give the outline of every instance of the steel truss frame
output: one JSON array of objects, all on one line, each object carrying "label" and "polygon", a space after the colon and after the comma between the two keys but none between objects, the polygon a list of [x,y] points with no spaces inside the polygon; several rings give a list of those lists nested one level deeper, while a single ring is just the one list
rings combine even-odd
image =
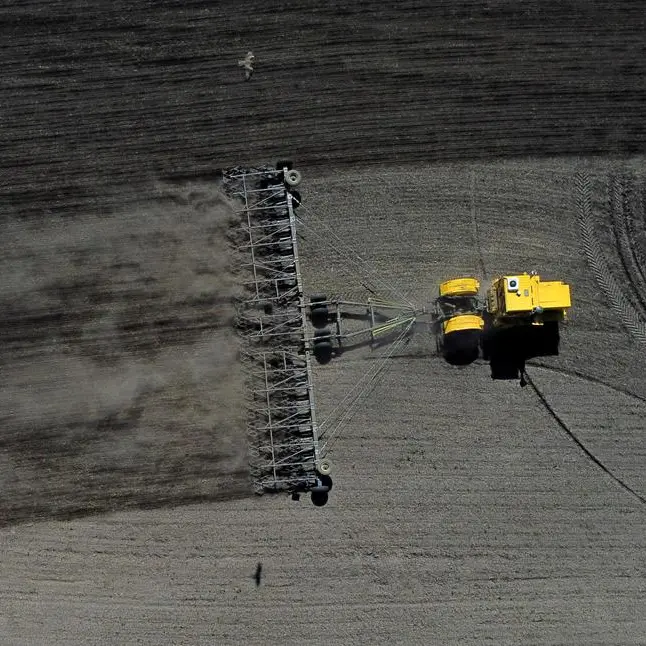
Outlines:
[{"label": "steel truss frame", "polygon": [[317,427],[310,352],[306,339],[306,313],[298,250],[295,209],[300,203],[300,197],[286,181],[285,169],[268,167],[248,168],[236,167],[223,172],[223,188],[239,207],[237,214],[243,235],[237,251],[243,281],[244,293],[237,306],[237,326],[242,338],[241,355],[246,376],[248,416],[252,476],[256,492],[286,492],[294,494],[322,488],[321,476],[328,477],[329,465],[321,453]]}]

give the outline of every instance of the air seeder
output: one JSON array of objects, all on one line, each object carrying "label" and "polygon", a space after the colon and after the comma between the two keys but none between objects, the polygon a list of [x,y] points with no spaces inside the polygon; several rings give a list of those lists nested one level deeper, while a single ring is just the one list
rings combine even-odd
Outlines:
[{"label": "air seeder", "polygon": [[[559,326],[571,304],[569,285],[559,281],[543,281],[535,272],[494,278],[483,299],[479,299],[480,282],[474,277],[456,277],[441,283],[438,295],[431,307],[418,307],[385,280],[375,276],[368,287],[364,265],[360,282],[371,295],[364,302],[319,294],[306,297],[301,276],[298,231],[301,225],[314,233],[327,228],[324,238],[334,241],[336,253],[340,253],[345,243],[326,223],[305,212],[297,187],[302,177],[289,161],[279,161],[275,166],[223,170],[223,189],[237,207],[238,222],[237,251],[243,283],[235,321],[241,337],[240,353],[246,374],[252,479],[257,493],[284,492],[297,499],[306,491],[318,507],[326,504],[332,487],[331,468],[327,455],[332,440],[352,409],[375,382],[390,358],[420,329],[435,334],[438,354],[451,364],[466,365],[481,357],[490,363],[492,379],[519,379],[522,386],[526,359],[559,354]],[[357,381],[326,420],[318,419],[312,373],[315,361],[322,365],[360,346],[386,347],[379,362],[372,362],[370,369]],[[343,254],[348,267],[357,268],[363,261],[347,245]],[[377,296],[378,292],[392,294],[393,300]]]}]

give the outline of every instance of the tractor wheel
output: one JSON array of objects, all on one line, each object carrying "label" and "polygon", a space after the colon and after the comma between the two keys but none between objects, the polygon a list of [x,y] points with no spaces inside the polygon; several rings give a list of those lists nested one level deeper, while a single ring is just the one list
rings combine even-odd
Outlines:
[{"label": "tractor wheel", "polygon": [[327,325],[329,318],[329,314],[327,306],[323,305],[317,306],[312,306],[310,312],[310,318],[312,325],[316,328],[323,328]]},{"label": "tractor wheel", "polygon": [[294,187],[299,185],[301,181],[302,177],[299,171],[291,169],[287,171],[284,175],[284,180],[287,185],[291,187]]},{"label": "tractor wheel", "polygon": [[444,334],[442,346],[442,355],[447,362],[452,365],[468,365],[474,362],[478,358],[480,341],[480,330],[460,330],[448,334]]},{"label": "tractor wheel", "polygon": [[281,160],[277,162],[276,167],[277,170],[281,171],[285,168],[289,169],[290,171],[293,167],[293,162],[290,160]]}]

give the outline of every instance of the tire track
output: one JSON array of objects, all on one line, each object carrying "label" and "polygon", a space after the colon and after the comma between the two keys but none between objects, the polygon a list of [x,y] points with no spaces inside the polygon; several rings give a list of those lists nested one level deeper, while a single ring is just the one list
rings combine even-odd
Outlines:
[{"label": "tire track", "polygon": [[[630,248],[630,252],[642,287],[641,292],[645,302],[646,300],[646,259],[643,254],[639,245],[639,234],[640,232],[643,240],[646,234],[644,230],[644,210],[643,193],[640,194],[638,187],[638,179],[632,176],[630,185],[627,187],[625,201],[629,215],[625,220]],[[641,222],[641,232],[637,231],[637,222]]]},{"label": "tire track", "polygon": [[590,383],[603,386],[623,395],[641,402],[646,403],[646,398],[631,391],[615,385],[582,372],[575,370],[568,370],[551,366],[538,361],[532,360],[527,365],[570,377],[575,377]]},{"label": "tire track", "polygon": [[[614,281],[607,268],[605,274],[602,270],[604,263],[602,253],[593,235],[591,219],[590,181],[588,175],[578,174],[576,179],[579,190],[579,221],[581,225],[585,251],[597,279],[607,295],[616,295],[615,299],[610,301],[617,307],[621,305],[621,311],[630,323],[634,323],[632,318],[623,312],[631,306],[625,302],[625,298]],[[587,459],[594,463],[623,489],[632,495],[642,504],[646,504],[646,499],[615,474],[598,458],[591,452],[561,418],[525,369],[524,373],[527,384],[529,384],[548,413],[565,433],[585,455]],[[474,181],[472,173],[471,178],[471,212],[474,234],[474,240],[479,253],[480,262],[485,278],[487,274],[483,255],[481,250],[474,204]],[[642,398],[628,390],[623,393],[646,403],[646,398]],[[595,378],[581,374],[575,375],[590,382],[597,382]],[[621,390],[604,382],[598,382],[614,390],[621,392]],[[646,328],[643,328],[643,340],[646,341]],[[641,328],[637,327],[638,333]]]},{"label": "tire track", "polygon": [[566,434],[585,455],[588,459],[596,465],[623,489],[634,497],[641,503],[646,505],[646,498],[640,494],[618,476],[588,449],[585,445],[579,438],[569,427],[553,408],[541,390],[536,384],[529,374],[525,373],[526,380],[550,415]]},{"label": "tire track", "polygon": [[626,298],[616,280],[610,271],[603,253],[595,236],[592,220],[591,187],[590,177],[584,173],[578,173],[576,177],[578,211],[577,216],[580,229],[583,247],[588,263],[599,286],[613,309],[628,332],[637,340],[646,346],[646,326],[632,305]]},{"label": "tire track", "polygon": [[636,255],[634,240],[633,213],[631,201],[628,192],[631,181],[628,177],[615,176],[610,179],[610,205],[611,225],[620,261],[635,300],[633,305],[638,307],[642,317],[646,317],[646,281],[642,269]]}]

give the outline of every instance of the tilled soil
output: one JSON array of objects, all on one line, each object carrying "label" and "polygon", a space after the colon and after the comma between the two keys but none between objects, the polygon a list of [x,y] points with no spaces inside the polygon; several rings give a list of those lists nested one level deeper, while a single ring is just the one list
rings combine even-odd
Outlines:
[{"label": "tilled soil", "polygon": [[[327,5],[173,2],[137,7],[100,3],[27,3],[3,8],[2,150],[0,156],[2,211],[1,477],[0,641],[8,644],[439,643],[642,644],[645,599],[643,386],[644,165],[644,119],[644,22],[641,2],[490,2]],[[528,367],[533,386],[491,381],[486,364],[457,369],[440,361],[423,329],[390,361],[383,377],[329,444],[335,485],[326,508],[276,497],[248,498],[241,380],[230,319],[235,280],[226,267],[230,208],[214,189],[217,168],[270,161],[291,155],[303,173],[303,220],[302,257],[307,290],[361,297],[365,282],[385,295],[429,304],[440,280],[461,273],[482,278],[529,269],[572,283],[574,303],[559,356]],[[359,351],[315,370],[316,392],[322,421],[380,357]],[[257,69],[248,83],[236,62],[252,49]],[[177,507],[178,503],[224,497],[241,499]],[[251,578],[259,561],[263,564],[260,586]],[[98,513],[132,506],[162,508]],[[50,518],[92,513],[72,521]]]},{"label": "tilled soil", "polygon": [[138,505],[151,506],[248,494],[242,377],[237,359],[239,346],[232,329],[233,301],[238,288],[233,274],[227,235],[234,222],[231,207],[212,185],[159,185],[150,197],[119,212],[91,213],[66,218],[54,215],[41,221],[12,218],[3,223],[6,246],[0,260],[2,280],[0,327],[2,331],[0,391],[3,403],[0,522],[4,524],[30,519],[84,514]]},{"label": "tilled soil", "polygon": [[[629,154],[643,151],[646,140],[643,106],[646,95],[645,27],[641,1],[515,2],[504,0],[474,0],[466,3],[401,1],[394,8],[367,0],[352,3],[250,2],[170,1],[133,7],[128,2],[25,2],[1,8],[3,80],[0,98],[3,108],[3,146],[0,151],[1,193],[13,209],[28,213],[72,209],[117,184],[131,184],[169,175],[195,176],[233,165],[272,161],[287,154],[308,168],[505,156],[559,154]],[[251,49],[256,57],[256,71],[248,83],[237,63]]]}]

